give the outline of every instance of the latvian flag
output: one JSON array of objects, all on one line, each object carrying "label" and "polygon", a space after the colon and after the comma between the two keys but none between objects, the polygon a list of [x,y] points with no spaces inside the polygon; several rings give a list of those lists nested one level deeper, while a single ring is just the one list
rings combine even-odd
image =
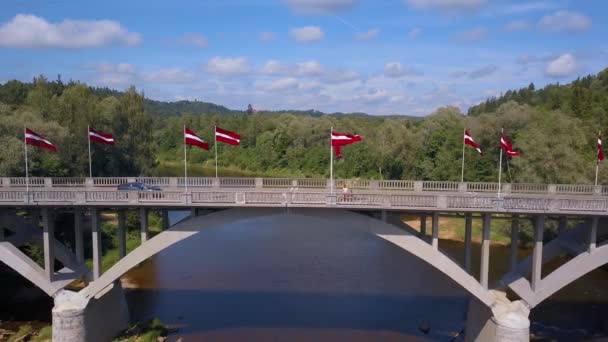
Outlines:
[{"label": "latvian flag", "polygon": [[604,160],[604,156],[602,148],[602,139],[601,135],[602,134],[598,135],[598,143],[597,148],[598,150],[597,155],[597,159],[598,163],[603,160]]},{"label": "latvian flag", "polygon": [[507,155],[512,156],[521,156],[521,153],[519,152],[513,151],[512,145],[510,143],[504,135],[505,134],[501,133],[501,149],[503,149],[506,153]]},{"label": "latvian flag", "polygon": [[359,135],[345,134],[332,131],[331,134],[331,143],[334,148],[336,154],[338,159],[342,158],[341,151],[341,147],[347,145],[357,142],[359,142],[362,140]]},{"label": "latvian flag", "polygon": [[482,151],[479,146],[474,140],[470,134],[467,130],[465,130],[464,137],[464,144],[471,146],[475,149],[476,149],[479,154],[483,154]]},{"label": "latvian flag", "polygon": [[101,144],[105,144],[114,145],[115,141],[112,135],[98,131],[95,130],[89,127],[88,130],[89,140],[93,142],[96,142]]},{"label": "latvian flag", "polygon": [[55,152],[57,152],[57,148],[48,140],[44,137],[27,128],[25,128],[25,141],[27,145],[31,145],[35,146]]},{"label": "latvian flag", "polygon": [[195,134],[191,129],[184,127],[184,141],[186,145],[195,146],[196,146],[202,149],[209,150],[209,144]]},{"label": "latvian flag", "polygon": [[236,134],[236,133],[225,130],[218,127],[216,127],[215,130],[215,140],[221,142],[231,145],[235,145],[235,146],[240,144],[240,135]]}]

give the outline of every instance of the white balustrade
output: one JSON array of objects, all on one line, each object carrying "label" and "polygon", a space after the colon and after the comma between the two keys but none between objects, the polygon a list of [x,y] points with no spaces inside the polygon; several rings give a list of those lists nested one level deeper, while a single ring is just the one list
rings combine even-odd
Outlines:
[{"label": "white balustrade", "polygon": [[36,191],[32,192],[33,196],[33,200],[37,202],[72,202],[76,200],[76,193],[78,192],[72,191]]},{"label": "white balustrade", "polygon": [[230,177],[226,178],[219,178],[220,182],[220,187],[235,188],[254,188],[255,186],[255,178],[245,178],[233,177]]},{"label": "white balustrade", "polygon": [[54,178],[50,178],[52,187],[84,187],[85,185],[86,178],[84,177],[56,177]]},{"label": "white balustrade", "polygon": [[93,186],[98,187],[116,187],[121,184],[128,183],[130,178],[126,177],[96,177],[94,178],[93,179]]},{"label": "white balustrade", "polygon": [[267,192],[245,192],[245,203],[260,204],[279,204],[287,202],[287,193]]},{"label": "white balustrade", "polygon": [[195,203],[235,203],[235,192],[192,192],[192,202]]},{"label": "white balustrade", "polygon": [[459,196],[448,196],[447,199],[447,207],[453,209],[483,209],[492,208],[496,205],[494,202],[496,198],[492,197],[485,197],[471,196],[467,197]]},{"label": "white balustrade", "polygon": [[594,186],[592,185],[569,184],[557,184],[556,187],[556,193],[561,194],[573,194],[590,195],[594,193]]},{"label": "white balustrade", "polygon": [[316,178],[303,178],[301,179],[296,179],[296,187],[301,188],[325,189],[326,188],[328,183],[326,179]]},{"label": "white balustrade", "polygon": [[498,192],[498,183],[478,182],[468,182],[470,183],[466,183],[466,191],[469,192]]},{"label": "white balustrade", "polygon": [[24,191],[0,191],[0,202],[23,202],[27,193]]},{"label": "white balustrade", "polygon": [[424,181],[422,190],[425,191],[455,191],[455,192],[459,190],[459,183],[457,182],[431,181]]},{"label": "white balustrade", "polygon": [[[206,177],[188,177],[188,187],[212,187],[214,178]],[[180,187],[184,187],[185,182],[183,177],[179,177],[181,178],[178,178],[177,185]]]},{"label": "white balustrade", "polygon": [[43,177],[29,177],[29,179],[27,179],[23,177],[11,177],[10,179],[9,177],[10,187],[26,187],[26,179],[29,186],[30,187],[42,187],[45,185],[45,181]]},{"label": "white balustrade", "polygon": [[381,180],[379,181],[378,182],[378,189],[381,190],[396,190],[413,191],[414,189],[414,181],[400,180]]},{"label": "white balustrade", "polygon": [[154,186],[161,186],[165,187],[170,185],[170,177],[137,177],[135,182],[139,182]]},{"label": "white balustrade", "polygon": [[548,193],[548,185],[546,184],[521,183],[514,183],[512,184],[511,185],[511,192],[514,193],[528,193],[532,194],[534,193],[539,194],[543,194]]},{"label": "white balustrade", "polygon": [[263,178],[262,181],[262,187],[265,188],[289,188],[293,187],[292,179],[284,178]]},{"label": "white balustrade", "polygon": [[437,205],[437,200],[436,196],[407,195],[390,194],[390,202],[391,206],[396,207],[403,207],[426,208],[435,208]]},{"label": "white balustrade", "polygon": [[169,202],[181,202],[181,196],[184,192],[152,191],[139,191],[138,194],[138,200],[141,202],[162,202],[160,203]]},{"label": "white balustrade", "polygon": [[85,197],[85,202],[110,202],[108,203],[117,202],[124,202],[128,201],[128,193],[130,192],[124,191],[87,191]]}]

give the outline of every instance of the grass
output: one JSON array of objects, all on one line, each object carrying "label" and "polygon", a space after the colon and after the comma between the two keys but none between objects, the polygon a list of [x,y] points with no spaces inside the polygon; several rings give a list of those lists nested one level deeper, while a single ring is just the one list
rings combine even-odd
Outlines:
[{"label": "grass", "polygon": [[166,337],[168,333],[168,329],[165,324],[161,322],[159,318],[155,318],[147,322],[142,323],[138,323],[128,329],[124,332],[118,337],[114,339],[114,342],[156,342],[160,339]]},{"label": "grass", "polygon": [[40,342],[48,342],[52,341],[52,326],[44,326],[37,330],[33,328],[29,323],[24,325],[20,326],[19,330],[9,338],[8,338],[7,342],[25,341]]}]

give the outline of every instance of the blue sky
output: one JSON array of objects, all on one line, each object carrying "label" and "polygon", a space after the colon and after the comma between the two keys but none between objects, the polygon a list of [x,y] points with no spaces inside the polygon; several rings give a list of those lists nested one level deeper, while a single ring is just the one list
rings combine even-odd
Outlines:
[{"label": "blue sky", "polygon": [[534,1],[478,0],[233,0],[212,1],[108,0],[101,2],[69,0],[2,0],[0,7],[0,83],[11,79],[30,80],[41,73],[54,80],[59,73],[64,80],[72,79],[119,89],[134,85],[145,91],[147,97],[163,100],[199,99],[243,110],[249,102],[259,109],[314,109],[330,112],[365,112],[373,114],[427,115],[440,106],[454,105],[464,109],[488,97],[534,82],[537,87],[556,82],[566,83],[579,76],[597,72],[608,66],[608,27],[605,23],[608,2],[601,0],[544,0]]}]

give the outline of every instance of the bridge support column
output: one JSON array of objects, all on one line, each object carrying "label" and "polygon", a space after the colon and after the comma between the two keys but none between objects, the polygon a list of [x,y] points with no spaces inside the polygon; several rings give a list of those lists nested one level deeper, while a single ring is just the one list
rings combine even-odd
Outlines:
[{"label": "bridge support column", "polygon": [[125,226],[126,218],[126,214],[124,210],[119,210],[118,213],[118,244],[119,258],[122,258],[126,256],[126,230]]},{"label": "bridge support column", "polygon": [[141,244],[142,244],[148,240],[148,212],[147,208],[142,207],[141,209],[140,207],[140,226],[141,240]]},{"label": "bridge support column", "polygon": [[562,235],[566,232],[567,226],[567,217],[563,216],[560,216],[559,218],[558,231],[558,236],[564,236]]},{"label": "bridge support column", "polygon": [[540,288],[542,273],[542,263],[543,241],[543,235],[545,219],[545,215],[540,215],[535,218],[534,239],[535,243],[533,251],[532,269],[531,280],[531,286],[532,290],[536,292]]},{"label": "bridge support column", "polygon": [[120,282],[116,282],[109,291],[99,298],[94,298],[89,301],[80,293],[67,290],[62,290],[55,296],[52,316],[53,342],[85,342],[110,341],[119,333],[129,326],[129,317],[128,308]]},{"label": "bridge support column", "polygon": [[591,253],[595,250],[596,246],[597,235],[597,231],[599,219],[597,216],[595,216],[591,218],[591,224],[588,239],[588,252]]},{"label": "bridge support column", "polygon": [[470,275],[472,271],[471,268],[471,259],[472,237],[472,213],[465,213],[465,244],[464,259],[465,269]]},{"label": "bridge support column", "polygon": [[473,296],[469,302],[467,315],[465,341],[485,342],[489,341],[504,342],[529,342],[529,309],[520,301],[511,302],[506,298],[506,294],[490,291],[498,298],[492,310]]},{"label": "bridge support column", "polygon": [[164,209],[162,211],[161,209],[162,223],[162,229],[163,231],[169,229],[169,221],[168,210]]},{"label": "bridge support column", "polygon": [[78,263],[84,263],[84,253],[83,234],[82,230],[83,226],[83,211],[79,208],[75,208],[74,213],[74,225],[75,247],[75,251],[76,259]]},{"label": "bridge support column", "polygon": [[439,214],[440,213],[436,212],[432,214],[432,246],[434,250],[438,250],[438,245],[439,241],[438,241],[439,221]]},{"label": "bridge support column", "polygon": [[490,233],[491,213],[484,213],[483,216],[482,242],[481,247],[481,256],[480,279],[480,283],[484,289],[488,290],[489,263],[490,251]]},{"label": "bridge support column", "polygon": [[93,264],[93,278],[94,280],[98,279],[101,275],[102,271],[102,258],[101,235],[101,229],[99,219],[99,210],[96,208],[91,208],[90,212],[91,214],[91,220],[92,242]]},{"label": "bridge support column", "polygon": [[421,214],[420,217],[420,235],[423,237],[427,236],[426,235],[426,227],[427,215],[425,214]]},{"label": "bridge support column", "polygon": [[519,234],[519,215],[512,215],[511,236],[511,272],[515,271],[518,263],[518,259],[517,252],[518,254]]},{"label": "bridge support column", "polygon": [[197,208],[191,208],[190,218],[191,216],[191,218],[194,217],[198,216],[198,213]]},{"label": "bridge support column", "polygon": [[47,208],[43,208],[41,212],[43,221],[43,237],[44,259],[45,273],[49,281],[53,281],[55,256],[54,253],[54,219],[52,216],[52,212]]}]

